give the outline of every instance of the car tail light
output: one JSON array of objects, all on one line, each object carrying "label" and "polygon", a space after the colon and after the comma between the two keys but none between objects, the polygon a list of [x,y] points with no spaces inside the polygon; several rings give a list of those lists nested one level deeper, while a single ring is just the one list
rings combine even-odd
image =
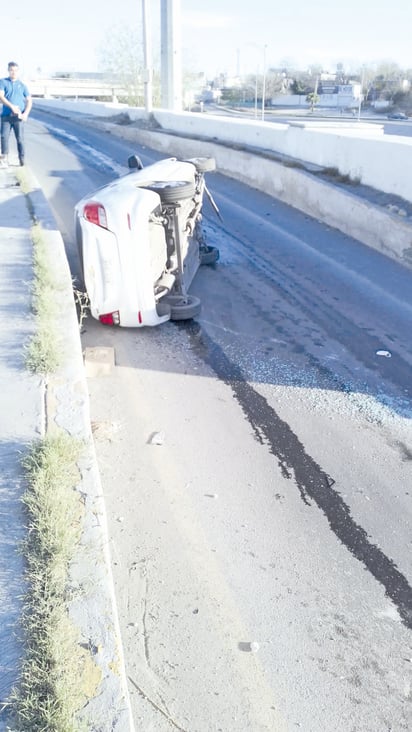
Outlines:
[{"label": "car tail light", "polygon": [[103,228],[107,229],[107,221],[106,212],[104,206],[96,202],[92,202],[85,205],[83,211],[83,215],[86,220],[94,224]]},{"label": "car tail light", "polygon": [[102,324],[113,325],[118,325],[120,324],[120,320],[119,311],[115,311],[111,313],[103,314],[99,315],[99,320]]}]

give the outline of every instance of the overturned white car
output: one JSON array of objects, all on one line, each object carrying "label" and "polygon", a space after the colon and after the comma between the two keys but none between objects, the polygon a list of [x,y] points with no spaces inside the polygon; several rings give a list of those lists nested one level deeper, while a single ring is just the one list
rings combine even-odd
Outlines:
[{"label": "overturned white car", "polygon": [[200,264],[214,264],[219,258],[218,249],[206,245],[201,225],[203,197],[206,191],[214,208],[218,210],[205,184],[204,173],[216,169],[213,158],[194,158],[183,162],[174,158],[165,159],[144,168],[137,156],[130,156],[129,161],[130,172],[82,199],[75,207],[76,236],[85,285],[92,315],[102,323],[130,327],[153,326],[169,320],[181,320],[193,318],[200,313],[200,300],[187,292]]}]

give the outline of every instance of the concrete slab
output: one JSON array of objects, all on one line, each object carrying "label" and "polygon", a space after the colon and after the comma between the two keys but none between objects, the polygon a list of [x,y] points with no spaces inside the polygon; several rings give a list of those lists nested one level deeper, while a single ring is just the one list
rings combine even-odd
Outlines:
[{"label": "concrete slab", "polygon": [[98,346],[94,347],[86,347],[84,353],[85,372],[87,377],[91,377],[109,375],[111,374],[115,365],[115,353],[114,348]]}]

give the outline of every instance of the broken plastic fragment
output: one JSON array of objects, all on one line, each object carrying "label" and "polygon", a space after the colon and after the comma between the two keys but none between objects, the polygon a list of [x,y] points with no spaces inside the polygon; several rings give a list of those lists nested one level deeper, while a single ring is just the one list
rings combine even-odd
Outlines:
[{"label": "broken plastic fragment", "polygon": [[238,649],[244,652],[251,652],[255,653],[259,650],[260,646],[259,643],[255,642],[242,642],[238,643]]},{"label": "broken plastic fragment", "polygon": [[164,444],[165,436],[163,432],[154,432],[151,436],[149,440],[150,444],[157,445],[162,445]]}]

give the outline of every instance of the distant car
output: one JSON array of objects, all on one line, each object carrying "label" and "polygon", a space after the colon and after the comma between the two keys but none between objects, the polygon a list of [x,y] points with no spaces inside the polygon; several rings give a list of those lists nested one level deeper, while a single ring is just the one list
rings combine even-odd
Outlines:
[{"label": "distant car", "polygon": [[405,114],[400,112],[398,113],[394,113],[387,115],[387,118],[391,120],[409,120],[409,116]]},{"label": "distant car", "polygon": [[200,264],[213,264],[219,259],[219,250],[206,244],[201,224],[203,196],[206,191],[214,208],[218,210],[205,184],[204,173],[215,170],[215,161],[211,158],[195,158],[183,161],[173,158],[164,159],[144,168],[138,156],[130,156],[129,161],[130,172],[82,199],[75,207],[75,222],[79,256],[92,316],[105,324],[131,327],[154,326],[169,320],[183,320],[195,317],[199,314],[201,305],[199,299],[187,293]]}]

